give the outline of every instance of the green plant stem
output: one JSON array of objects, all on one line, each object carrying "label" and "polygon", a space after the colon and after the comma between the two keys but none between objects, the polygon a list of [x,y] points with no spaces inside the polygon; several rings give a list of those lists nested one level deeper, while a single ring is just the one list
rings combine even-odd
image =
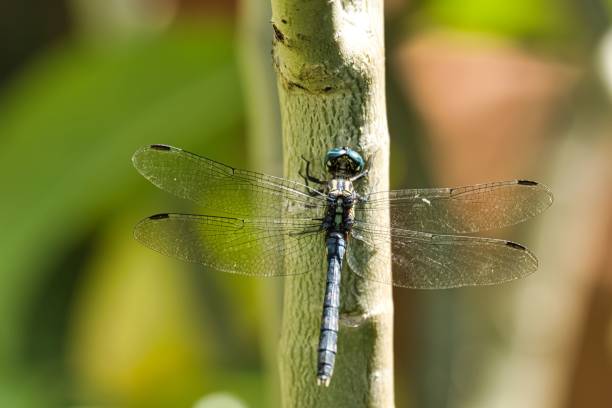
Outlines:
[{"label": "green plant stem", "polygon": [[[366,2],[329,0],[272,0],[273,59],[277,74],[283,130],[284,174],[288,178],[300,180],[299,171],[303,163],[301,155],[313,161],[315,175],[323,176],[322,158],[330,147],[347,145],[359,150],[373,164],[368,178],[355,184],[359,192],[388,189],[389,141],[385,111],[384,76],[383,6],[382,0]],[[306,255],[300,265],[287,265],[288,268],[299,268],[304,274],[286,280],[280,355],[282,407],[393,407],[392,310],[391,287],[361,279],[344,268],[342,279],[339,343],[335,371],[328,389],[316,386],[316,369],[317,349],[325,280],[324,251]],[[381,266],[390,274],[390,264]],[[363,262],[368,262],[367,254],[363,254]]]}]

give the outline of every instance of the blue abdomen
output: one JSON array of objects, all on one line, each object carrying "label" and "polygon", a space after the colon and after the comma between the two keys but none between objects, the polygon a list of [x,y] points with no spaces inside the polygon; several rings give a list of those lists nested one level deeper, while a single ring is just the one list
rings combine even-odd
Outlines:
[{"label": "blue abdomen", "polygon": [[337,349],[337,341],[339,325],[340,289],[340,283],[342,264],[346,247],[346,240],[341,232],[332,232],[328,235],[326,244],[327,248],[327,261],[328,267],[321,327],[318,351],[317,380],[318,384],[329,385],[330,379],[333,373],[334,366]]}]

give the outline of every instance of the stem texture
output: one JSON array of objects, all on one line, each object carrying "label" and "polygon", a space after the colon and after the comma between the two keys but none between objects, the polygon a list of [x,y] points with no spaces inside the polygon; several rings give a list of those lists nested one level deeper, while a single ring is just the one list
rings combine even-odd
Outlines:
[{"label": "stem texture", "polygon": [[[312,161],[314,175],[324,177],[323,157],[329,148],[346,145],[358,150],[371,164],[370,176],[354,184],[358,192],[388,190],[389,139],[385,112],[384,74],[383,4],[381,0],[366,1],[314,0],[272,0],[273,60],[277,75],[282,121],[285,177],[301,181],[299,170],[304,167],[302,156]],[[305,254],[302,264],[286,266],[300,269],[304,274],[286,280],[280,354],[282,407],[393,407],[392,296],[391,287],[362,279],[346,270],[342,275],[339,342],[335,370],[329,388],[318,387],[316,383],[317,347],[325,282],[325,247],[322,239],[321,253]],[[363,262],[368,262],[367,254],[362,254]],[[390,261],[386,268],[391,274]]]}]

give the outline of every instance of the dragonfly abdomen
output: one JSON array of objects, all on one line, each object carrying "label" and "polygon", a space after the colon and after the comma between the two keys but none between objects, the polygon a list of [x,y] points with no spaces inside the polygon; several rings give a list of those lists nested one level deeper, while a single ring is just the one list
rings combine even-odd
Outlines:
[{"label": "dragonfly abdomen", "polygon": [[342,264],[346,247],[346,240],[342,233],[336,232],[330,232],[326,241],[328,268],[321,327],[318,351],[317,384],[328,386],[333,372],[337,347],[338,325],[340,301],[340,283]]}]

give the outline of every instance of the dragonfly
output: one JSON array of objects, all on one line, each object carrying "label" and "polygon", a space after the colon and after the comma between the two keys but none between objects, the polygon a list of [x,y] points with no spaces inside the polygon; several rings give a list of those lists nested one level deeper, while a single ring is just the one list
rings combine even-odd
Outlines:
[{"label": "dragonfly", "polygon": [[166,255],[221,271],[259,277],[296,275],[305,271],[290,266],[315,253],[325,253],[327,271],[317,358],[317,384],[326,386],[330,384],[336,359],[339,322],[341,273],[345,259],[352,272],[365,279],[401,287],[421,289],[437,289],[496,284],[521,278],[534,272],[538,266],[537,258],[523,245],[511,241],[468,235],[473,233],[515,225],[539,214],[552,204],[553,196],[546,186],[530,180],[515,180],[453,188],[408,189],[358,194],[354,186],[368,176],[371,160],[366,161],[359,152],[347,146],[332,148],[325,154],[324,163],[328,177],[323,180],[312,175],[308,159],[300,182],[235,168],[172,146],[154,144],[139,149],[133,156],[134,167],[154,185],[181,198],[189,199],[209,211],[212,215],[165,213],[151,216],[139,222],[134,229],[134,237],[147,247]]}]

